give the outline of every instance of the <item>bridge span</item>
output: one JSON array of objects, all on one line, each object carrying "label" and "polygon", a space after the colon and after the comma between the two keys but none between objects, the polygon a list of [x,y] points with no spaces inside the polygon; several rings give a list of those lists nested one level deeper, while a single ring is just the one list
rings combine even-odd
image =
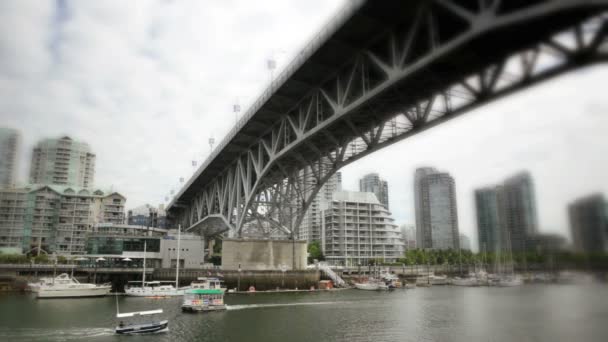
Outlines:
[{"label": "bridge span", "polygon": [[249,109],[238,123],[169,203],[168,211],[173,220],[189,230],[199,230],[206,236],[228,231],[229,236],[240,236],[245,229],[256,229],[268,236],[281,232],[288,236],[296,236],[305,213],[321,186],[340,168],[382,148],[437,125],[489,102],[574,69],[606,61],[608,57],[608,0],[458,0],[358,1],[351,2],[313,39]]}]

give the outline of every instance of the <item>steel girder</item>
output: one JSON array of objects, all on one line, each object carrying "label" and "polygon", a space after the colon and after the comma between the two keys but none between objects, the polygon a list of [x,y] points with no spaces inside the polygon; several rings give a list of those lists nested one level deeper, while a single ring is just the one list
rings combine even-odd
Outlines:
[{"label": "steel girder", "polygon": [[[245,228],[260,229],[262,234],[268,236],[280,233],[294,237],[307,209],[323,184],[340,168],[382,148],[462,114],[484,104],[576,68],[608,60],[608,16],[600,11],[608,1],[551,1],[535,2],[507,12],[500,12],[501,0],[479,1],[476,9],[460,5],[460,1],[436,0],[421,3],[415,20],[404,27],[389,30],[366,49],[359,51],[342,69],[338,70],[288,112],[276,114],[276,123],[254,142],[212,182],[200,190],[197,196],[180,210],[177,218],[185,227],[204,229],[214,233],[229,231],[231,236],[240,236]],[[468,72],[457,76],[444,74],[438,63],[451,55],[451,51],[475,46],[476,40],[511,26],[521,25],[540,17],[569,11],[580,6],[589,6],[592,10],[555,32],[548,32],[534,41],[514,51],[474,51],[479,54],[488,53],[488,57],[478,57],[474,70],[468,70],[466,65],[457,66]],[[463,23],[457,31],[447,33],[438,19],[448,16]],[[205,225],[208,217],[222,217],[220,224]],[[426,71],[434,67],[432,74]]]}]

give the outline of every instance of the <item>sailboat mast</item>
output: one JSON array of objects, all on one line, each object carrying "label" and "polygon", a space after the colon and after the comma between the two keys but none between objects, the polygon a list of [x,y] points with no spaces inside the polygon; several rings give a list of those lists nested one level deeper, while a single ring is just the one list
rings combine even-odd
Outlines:
[{"label": "sailboat mast", "polygon": [[116,303],[117,317],[119,314],[119,307],[118,298],[117,291],[115,291],[115,299]]},{"label": "sailboat mast", "polygon": [[181,224],[179,224],[178,227],[178,234],[177,251],[176,270],[176,278],[175,285],[176,289],[179,288],[179,273],[180,259],[180,255],[181,231]]},{"label": "sailboat mast", "polygon": [[147,244],[147,240],[148,239],[144,238],[144,250],[143,263],[142,282],[142,290],[144,287],[145,282],[146,264],[146,260]]}]

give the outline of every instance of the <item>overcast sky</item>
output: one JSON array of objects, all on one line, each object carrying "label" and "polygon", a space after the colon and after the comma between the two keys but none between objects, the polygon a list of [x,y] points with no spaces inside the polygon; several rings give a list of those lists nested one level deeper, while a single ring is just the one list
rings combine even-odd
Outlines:
[{"label": "overcast sky", "polygon": [[[179,177],[189,177],[193,170],[191,160],[200,161],[209,154],[208,138],[214,137],[218,142],[235,122],[232,106],[237,101],[245,111],[271,78],[265,67],[267,58],[277,59],[279,69],[299,50],[342,5],[344,1],[311,0],[241,1],[89,1],[67,2],[7,0],[0,3],[0,125],[21,130],[20,181],[26,182],[32,146],[41,138],[66,135],[88,142],[97,156],[96,185],[103,188],[112,187],[126,196],[128,209],[146,203],[159,204],[172,189],[177,190]],[[608,189],[608,140],[606,134],[608,128],[607,67],[596,67],[575,72],[489,105],[369,156],[343,169],[344,188],[357,191],[359,177],[375,170],[389,182],[390,207],[398,223],[413,223],[413,173],[416,166],[432,166],[451,173],[456,182],[460,230],[476,241],[476,229],[472,192],[476,187],[493,184],[520,170],[530,170],[535,182],[541,231],[569,234],[566,205],[577,197],[596,191],[606,193]]]}]

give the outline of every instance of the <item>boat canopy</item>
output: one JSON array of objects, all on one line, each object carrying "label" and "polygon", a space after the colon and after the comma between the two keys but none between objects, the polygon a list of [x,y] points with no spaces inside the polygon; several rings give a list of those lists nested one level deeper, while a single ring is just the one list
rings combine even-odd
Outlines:
[{"label": "boat canopy", "polygon": [[149,315],[164,313],[162,309],[156,309],[158,310],[153,310],[137,312],[125,313],[118,313],[116,317],[119,318],[131,317]]},{"label": "boat canopy", "polygon": [[186,291],[186,294],[196,294],[209,295],[222,294],[225,292],[220,289],[191,289]]}]

